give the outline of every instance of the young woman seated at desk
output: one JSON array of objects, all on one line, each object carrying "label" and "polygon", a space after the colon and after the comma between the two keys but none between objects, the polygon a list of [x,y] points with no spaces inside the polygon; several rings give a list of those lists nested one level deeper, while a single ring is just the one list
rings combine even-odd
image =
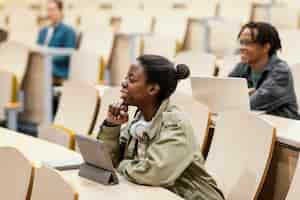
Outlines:
[{"label": "young woman seated at desk", "polygon": [[[138,63],[131,66],[125,79],[122,83],[121,94],[122,103],[110,105],[106,120],[105,119],[99,130],[98,138],[106,143],[108,147],[114,163],[120,173],[130,181],[138,184],[163,187],[171,191],[188,200],[220,200],[224,199],[222,193],[214,180],[207,172],[204,168],[204,161],[199,152],[193,152],[194,142],[193,130],[190,123],[184,116],[180,109],[170,102],[169,98],[176,89],[179,80],[187,78],[190,72],[186,65],[180,64],[175,67],[173,63],[163,57],[154,55],[144,55],[136,59]],[[128,122],[128,105],[137,107],[137,111],[132,121]]]}]

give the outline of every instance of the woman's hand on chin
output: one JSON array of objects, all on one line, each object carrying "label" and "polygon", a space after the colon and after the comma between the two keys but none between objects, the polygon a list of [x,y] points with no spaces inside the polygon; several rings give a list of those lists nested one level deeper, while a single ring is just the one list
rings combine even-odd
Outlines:
[{"label": "woman's hand on chin", "polygon": [[121,103],[117,103],[109,105],[108,113],[107,115],[106,122],[112,125],[120,125],[126,123],[128,120],[128,105]]}]

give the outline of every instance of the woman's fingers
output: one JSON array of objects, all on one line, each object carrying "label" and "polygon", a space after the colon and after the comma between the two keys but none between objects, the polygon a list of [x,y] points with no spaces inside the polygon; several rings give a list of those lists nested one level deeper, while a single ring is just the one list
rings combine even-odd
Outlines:
[{"label": "woman's fingers", "polygon": [[117,124],[121,124],[127,122],[128,120],[128,106],[120,103],[117,103],[109,105],[108,114],[108,120],[113,123]]}]

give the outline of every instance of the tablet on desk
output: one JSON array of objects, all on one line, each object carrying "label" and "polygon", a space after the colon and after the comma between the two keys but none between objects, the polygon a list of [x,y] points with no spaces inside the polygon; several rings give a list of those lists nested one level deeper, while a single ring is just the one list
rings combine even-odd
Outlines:
[{"label": "tablet on desk", "polygon": [[75,138],[85,163],[80,166],[79,175],[94,181],[104,184],[118,184],[118,179],[114,169],[112,160],[108,152],[106,145],[102,141],[94,139],[88,136],[80,135],[76,135]]}]

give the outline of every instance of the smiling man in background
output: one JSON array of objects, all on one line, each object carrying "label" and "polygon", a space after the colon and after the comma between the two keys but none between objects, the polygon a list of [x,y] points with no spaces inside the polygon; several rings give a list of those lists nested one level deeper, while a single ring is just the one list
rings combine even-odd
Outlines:
[{"label": "smiling man in background", "polygon": [[281,49],[281,42],[277,30],[270,24],[262,22],[250,22],[243,26],[238,36],[240,47],[240,55],[241,61],[228,76],[231,77],[239,77],[247,79],[249,91],[251,110],[262,110],[269,114],[295,119],[300,119],[298,112],[298,107],[294,87],[293,78],[291,72],[287,63],[278,58],[277,51]]}]

